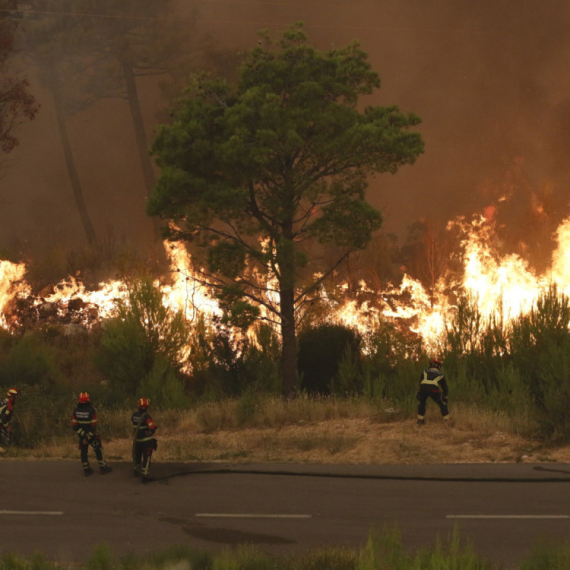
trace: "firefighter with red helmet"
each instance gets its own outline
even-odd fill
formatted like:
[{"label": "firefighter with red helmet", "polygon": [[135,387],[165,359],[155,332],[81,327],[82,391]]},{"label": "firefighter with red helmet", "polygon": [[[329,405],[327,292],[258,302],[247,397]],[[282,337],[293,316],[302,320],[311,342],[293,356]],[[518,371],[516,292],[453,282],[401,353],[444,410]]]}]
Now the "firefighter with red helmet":
[{"label": "firefighter with red helmet", "polygon": [[12,429],[10,423],[12,419],[15,405],[17,399],[21,393],[19,389],[15,388],[10,388],[7,392],[6,397],[0,404],[0,454],[4,454],[11,443]]},{"label": "firefighter with red helmet", "polygon": [[98,424],[96,411],[91,403],[89,394],[86,392],[80,392],[78,399],[78,403],[72,415],[72,426],[78,437],[79,441],[80,456],[85,476],[90,476],[93,472],[90,466],[88,458],[88,450],[90,445],[93,449],[100,467],[100,473],[104,475],[112,471],[111,467],[107,466],[106,462],[103,456],[103,450],[100,436],[97,432]]},{"label": "firefighter with red helmet", "polygon": [[136,477],[140,476],[143,483],[149,480],[150,465],[152,453],[157,449],[157,441],[154,437],[157,427],[148,411],[150,400],[146,398],[140,398],[137,402],[137,411],[133,412],[131,419],[133,430],[133,462],[134,474]]},{"label": "firefighter with red helmet", "polygon": [[429,367],[421,374],[419,389],[417,396],[419,402],[418,407],[418,413],[417,422],[419,426],[425,424],[426,403],[429,398],[436,402],[439,407],[444,420],[448,421],[450,417],[447,404],[448,396],[448,387],[447,382],[440,370],[443,363],[437,358],[433,358],[430,362]]}]

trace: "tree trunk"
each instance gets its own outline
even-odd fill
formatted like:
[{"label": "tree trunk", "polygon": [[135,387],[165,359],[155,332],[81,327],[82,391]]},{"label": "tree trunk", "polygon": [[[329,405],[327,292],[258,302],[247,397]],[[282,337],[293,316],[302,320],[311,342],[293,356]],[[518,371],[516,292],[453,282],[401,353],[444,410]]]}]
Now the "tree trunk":
[{"label": "tree trunk", "polygon": [[296,336],[296,327],[294,311],[294,292],[293,288],[286,288],[280,292],[281,328],[282,338],[282,359],[281,363],[282,377],[282,394],[284,398],[292,398],[297,394],[298,390],[297,355]]},{"label": "tree trunk", "polygon": [[281,273],[279,282],[282,343],[282,394],[284,398],[292,398],[298,393],[297,352],[295,310],[294,302],[296,278],[295,271],[295,247],[293,237],[293,215],[290,219],[282,225],[283,239],[276,245],[276,252],[277,262]]},{"label": "tree trunk", "polygon": [[[121,61],[124,75],[128,99],[135,135],[139,157],[142,169],[145,186],[145,197],[148,199],[154,188],[156,179],[149,153],[149,148],[138,92],[135,75],[132,65],[125,61]],[[154,236],[156,241],[160,235],[159,228],[159,223],[157,219],[153,218]]]},{"label": "tree trunk", "polygon": [[75,164],[69,137],[66,125],[63,101],[56,63],[51,60],[49,64],[50,70],[50,84],[54,101],[56,116],[60,138],[76,205],[78,209],[86,236],[89,244],[93,244],[97,242],[95,230],[88,213],[83,194],[83,190],[79,178]]}]

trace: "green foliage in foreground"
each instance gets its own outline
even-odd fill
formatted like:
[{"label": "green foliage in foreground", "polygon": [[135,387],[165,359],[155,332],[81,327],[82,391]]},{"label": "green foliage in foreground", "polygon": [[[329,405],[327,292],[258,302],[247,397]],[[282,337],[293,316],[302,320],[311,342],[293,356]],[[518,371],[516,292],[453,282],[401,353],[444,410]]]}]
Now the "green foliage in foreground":
[{"label": "green foliage in foreground", "polygon": [[[142,558],[131,555],[116,559],[105,544],[95,548],[87,562],[82,565],[72,565],[77,570],[162,570],[169,568],[190,568],[194,570],[500,570],[500,566],[477,554],[470,543],[462,541],[457,526],[444,544],[438,537],[431,548],[412,553],[406,551],[403,546],[400,531],[395,527],[385,529],[380,533],[372,531],[364,548],[333,547],[315,550],[299,556],[277,557],[268,555],[255,548],[247,546],[226,550],[219,554],[213,554],[182,546],[169,548],[159,552],[154,552]],[[567,570],[570,566],[570,544],[543,541],[538,543],[518,566],[516,570]],[[56,562],[50,562],[38,554],[27,559],[6,553],[0,560],[0,570],[59,570],[66,565]]]}]

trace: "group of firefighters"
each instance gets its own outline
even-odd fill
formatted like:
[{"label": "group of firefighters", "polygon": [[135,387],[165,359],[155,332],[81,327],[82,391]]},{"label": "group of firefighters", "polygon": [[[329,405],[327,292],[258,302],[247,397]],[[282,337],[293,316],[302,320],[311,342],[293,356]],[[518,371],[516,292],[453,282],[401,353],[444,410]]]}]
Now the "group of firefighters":
[{"label": "group of firefighters", "polygon": [[[97,413],[91,402],[90,395],[86,392],[80,392],[78,399],[78,403],[72,414],[72,427],[78,438],[78,443],[83,472],[86,477],[93,473],[88,457],[88,450],[91,445],[99,465],[100,473],[104,475],[111,472],[112,468],[108,466],[104,458],[101,438],[98,432],[98,426]],[[137,410],[132,414],[131,419],[133,431],[133,468],[135,477],[140,477],[143,482],[149,481],[151,457],[153,453],[157,448],[157,442],[154,436],[157,426],[148,411],[150,400],[146,398],[140,398],[137,403]],[[0,403],[0,455],[6,452],[11,442],[12,429],[10,424],[12,419],[16,401],[21,392],[16,388],[10,388],[4,401]]]},{"label": "group of firefighters", "polygon": [[[101,438],[97,431],[98,425],[96,411],[87,392],[80,392],[78,399],[78,403],[72,415],[72,427],[78,437],[81,461],[85,477],[94,473],[90,466],[88,456],[89,445],[92,447],[99,465],[101,475],[109,473],[113,470],[108,466],[104,458]],[[157,442],[154,436],[157,427],[148,411],[150,400],[142,397],[137,403],[137,409],[131,416],[133,432],[133,463],[134,475],[144,482],[149,479],[151,456],[157,448]],[[450,417],[447,403],[448,397],[448,384],[441,370],[442,362],[437,357],[430,361],[429,368],[422,373],[419,384],[417,425],[425,425],[426,401],[431,398],[438,404],[444,421],[448,421]],[[18,388],[9,388],[6,399],[0,405],[0,455],[6,452],[11,440],[12,429],[10,423],[13,415],[15,403],[20,394]]]}]

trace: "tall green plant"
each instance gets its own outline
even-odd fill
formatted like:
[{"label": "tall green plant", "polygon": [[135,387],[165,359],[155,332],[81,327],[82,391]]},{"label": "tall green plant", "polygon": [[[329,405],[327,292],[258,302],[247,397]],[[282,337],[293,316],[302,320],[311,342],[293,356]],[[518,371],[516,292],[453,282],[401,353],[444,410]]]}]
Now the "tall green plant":
[{"label": "tall green plant", "polygon": [[477,350],[484,325],[482,315],[479,310],[477,299],[466,295],[458,299],[457,307],[454,319],[446,326],[446,340],[449,351],[458,354],[465,354]]},{"label": "tall green plant", "polygon": [[117,301],[117,317],[105,323],[105,330],[101,340],[101,347],[98,359],[99,366],[108,378],[129,393],[134,394],[143,381],[153,370],[158,358],[163,362],[167,362],[173,371],[179,371],[184,357],[184,350],[188,341],[189,328],[182,313],[173,311],[165,305],[162,293],[149,277],[144,277],[131,285],[127,300]]}]

